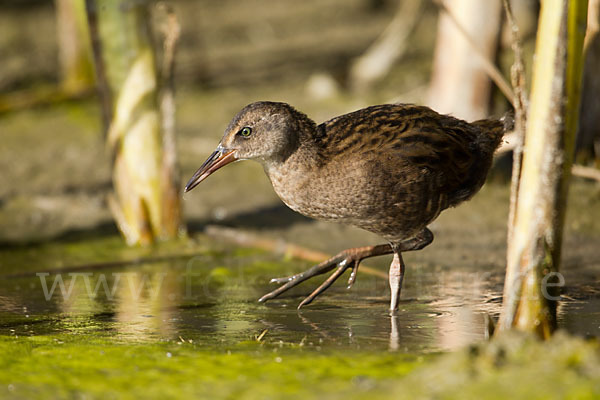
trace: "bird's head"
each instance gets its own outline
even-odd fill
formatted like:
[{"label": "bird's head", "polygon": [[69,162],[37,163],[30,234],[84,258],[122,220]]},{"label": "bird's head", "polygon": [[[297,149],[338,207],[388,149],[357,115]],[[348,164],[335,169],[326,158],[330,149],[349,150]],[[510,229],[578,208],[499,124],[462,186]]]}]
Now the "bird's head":
[{"label": "bird's head", "polygon": [[263,163],[284,161],[299,146],[298,129],[298,115],[304,116],[286,103],[268,102],[256,102],[244,107],[232,120],[226,129],[223,137],[215,150],[196,172],[185,187],[185,192],[190,191],[215,171],[232,162],[240,160],[253,159]]}]

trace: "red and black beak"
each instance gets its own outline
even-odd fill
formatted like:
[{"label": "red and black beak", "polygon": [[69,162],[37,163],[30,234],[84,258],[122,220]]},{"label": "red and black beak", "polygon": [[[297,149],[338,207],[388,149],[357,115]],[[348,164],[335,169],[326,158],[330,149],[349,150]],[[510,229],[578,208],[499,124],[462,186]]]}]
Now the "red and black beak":
[{"label": "red and black beak", "polygon": [[184,192],[188,192],[190,191],[215,171],[228,164],[237,160],[233,150],[228,150],[219,145],[215,151],[211,155],[194,174],[185,187]]}]

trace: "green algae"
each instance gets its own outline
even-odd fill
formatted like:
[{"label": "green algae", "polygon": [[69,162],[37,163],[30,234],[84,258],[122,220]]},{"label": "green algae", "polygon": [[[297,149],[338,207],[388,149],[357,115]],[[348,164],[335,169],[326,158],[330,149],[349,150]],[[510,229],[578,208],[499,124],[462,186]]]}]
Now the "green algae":
[{"label": "green algae", "polygon": [[148,344],[116,344],[91,338],[86,339],[58,337],[14,338],[0,336],[0,353],[4,354],[0,362],[0,396],[10,394],[15,398],[203,398],[211,399],[230,398],[264,399],[269,398],[340,398],[344,394],[356,399],[355,392],[365,385],[365,381],[375,382],[405,375],[421,362],[422,358],[410,356],[364,354],[323,354],[285,349],[266,348],[259,342],[241,344],[242,350],[234,348],[209,351],[185,341]]},{"label": "green algae", "polygon": [[585,341],[560,332],[546,342],[541,342],[532,337],[513,332],[509,332],[491,342],[469,347],[457,352],[443,355],[401,381],[412,390],[408,393],[400,389],[400,384],[393,389],[395,399],[418,399],[422,398],[451,399],[594,399],[600,398],[600,347],[597,341]]},{"label": "green algae", "polygon": [[545,344],[532,338],[512,335],[493,342],[469,347],[453,353],[421,356],[394,353],[321,351],[306,348],[299,344],[280,344],[249,340],[231,346],[210,349],[185,339],[147,344],[133,343],[116,343],[108,338],[64,335],[17,337],[0,336],[0,395],[15,398],[162,398],[317,399],[404,399],[501,399],[505,398],[550,399],[593,399],[600,395],[600,353],[598,344],[560,334]]}]

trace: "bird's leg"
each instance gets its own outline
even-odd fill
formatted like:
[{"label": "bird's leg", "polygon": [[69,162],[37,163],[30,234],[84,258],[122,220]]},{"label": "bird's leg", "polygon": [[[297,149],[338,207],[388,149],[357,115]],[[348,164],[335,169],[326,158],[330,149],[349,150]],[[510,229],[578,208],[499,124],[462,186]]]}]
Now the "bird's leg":
[{"label": "bird's leg", "polygon": [[[433,235],[429,229],[426,228],[414,237],[408,240],[397,243],[348,249],[341,252],[337,255],[301,273],[289,277],[272,279],[271,282],[280,283],[284,283],[283,285],[260,298],[258,302],[264,302],[278,296],[282,293],[304,281],[317,275],[323,274],[332,270],[337,267],[335,272],[306,298],[300,304],[298,308],[308,304],[324,291],[348,269],[352,267],[352,273],[348,282],[349,288],[354,283],[359,263],[366,258],[394,253],[398,255],[399,262],[404,265],[401,258],[400,253],[406,251],[419,250],[431,243],[433,239]],[[398,301],[402,283],[400,278],[397,285],[396,306]],[[392,272],[393,261],[389,271]],[[392,285],[391,277],[390,279],[390,285]],[[402,275],[404,270],[402,266]]]},{"label": "bird's leg", "polygon": [[323,274],[337,267],[337,270],[318,288],[314,291],[300,304],[299,308],[309,303],[332,284],[346,269],[353,268],[353,274],[350,278],[349,283],[350,286],[354,282],[358,265],[363,259],[392,253],[392,247],[388,243],[383,245],[371,246],[348,249],[341,252],[335,256],[301,273],[285,278],[277,278],[270,281],[277,283],[286,283],[278,288],[260,298],[258,302],[263,302],[276,297],[282,293],[304,281],[317,275]]},{"label": "bird's leg", "polygon": [[394,315],[397,309],[400,297],[405,269],[405,264],[402,257],[401,252],[419,250],[430,244],[433,240],[433,233],[428,229],[426,228],[416,236],[406,241],[391,245],[394,253],[393,259],[388,274],[391,293],[390,308],[390,314]]},{"label": "bird's leg", "polygon": [[392,262],[390,266],[389,273],[389,283],[391,291],[390,310],[391,314],[395,313],[397,308],[400,296],[404,274],[405,269],[405,265],[402,257],[400,252],[395,251]]}]

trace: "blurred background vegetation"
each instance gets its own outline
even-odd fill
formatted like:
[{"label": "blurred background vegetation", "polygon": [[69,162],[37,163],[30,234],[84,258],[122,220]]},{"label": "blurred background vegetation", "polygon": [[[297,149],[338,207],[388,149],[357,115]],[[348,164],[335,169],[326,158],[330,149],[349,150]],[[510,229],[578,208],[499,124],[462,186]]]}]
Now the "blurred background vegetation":
[{"label": "blurred background vegetation", "polygon": [[[232,115],[244,105],[260,99],[287,101],[318,121],[371,104],[400,101],[435,105],[438,110],[471,119],[503,114],[509,104],[489,79],[459,32],[437,33],[439,7],[429,1],[358,0],[346,1],[331,0],[294,2],[228,1],[170,1],[181,27],[175,65],[177,152],[184,176],[188,176],[211,150]],[[3,167],[0,189],[0,239],[21,241],[52,237],[72,230],[112,225],[106,199],[111,187],[111,155],[105,148],[106,110],[101,107],[90,73],[88,32],[75,5],[84,1],[5,1],[0,2],[0,50],[3,60],[0,70],[0,129],[3,138],[0,150]],[[186,220],[199,227],[204,222],[272,206],[277,202],[259,167],[250,165],[225,172],[185,203]],[[509,39],[503,22],[499,0],[472,12],[491,12],[493,19],[483,18],[474,26],[465,10],[457,9],[467,28],[479,33],[485,26],[489,32],[482,43],[486,56],[498,61],[506,75],[512,59]],[[532,52],[538,7],[535,1],[523,1],[515,6],[527,52]],[[158,64],[163,56],[160,26],[163,16],[152,6],[148,16]],[[453,41],[460,45],[451,58],[440,55]],[[380,69],[372,73],[365,58],[375,60]],[[464,67],[474,83],[465,80]],[[244,193],[244,202],[239,201],[239,193]]]}]

